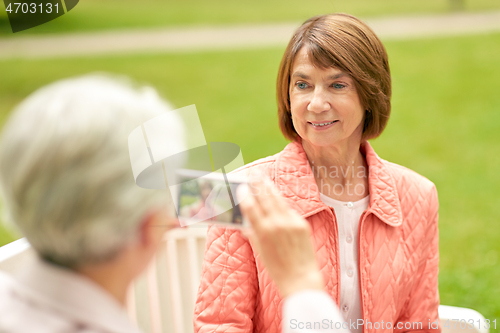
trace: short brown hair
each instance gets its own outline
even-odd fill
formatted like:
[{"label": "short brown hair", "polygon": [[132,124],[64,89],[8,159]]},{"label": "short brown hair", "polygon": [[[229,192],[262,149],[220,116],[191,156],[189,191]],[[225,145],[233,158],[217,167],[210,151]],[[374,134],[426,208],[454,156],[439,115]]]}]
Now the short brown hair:
[{"label": "short brown hair", "polygon": [[309,57],[315,66],[322,68],[335,67],[351,75],[354,80],[361,104],[366,108],[362,140],[366,140],[378,137],[384,129],[389,118],[391,106],[391,79],[387,53],[382,43],[372,30],[364,23],[355,17],[347,14],[338,13],[318,16],[309,19],[297,30],[287,46],[280,65],[277,82],[277,91],[278,113],[280,128],[286,138],[293,141],[297,136],[291,118],[289,88],[291,71],[295,57],[302,47],[306,46]]}]

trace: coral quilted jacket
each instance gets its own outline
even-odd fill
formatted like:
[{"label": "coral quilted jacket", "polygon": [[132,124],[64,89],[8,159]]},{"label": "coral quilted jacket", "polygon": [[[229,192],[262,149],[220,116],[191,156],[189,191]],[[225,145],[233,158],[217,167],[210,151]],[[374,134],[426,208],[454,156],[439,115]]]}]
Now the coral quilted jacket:
[{"label": "coral quilted jacket", "polygon": [[[359,231],[359,267],[362,313],[365,323],[364,332],[440,332],[440,328],[435,328],[438,312],[439,299],[438,288],[438,201],[436,188],[433,183],[424,177],[406,168],[380,159],[367,141],[361,145],[361,151],[365,156],[369,170],[368,178],[370,198],[369,207],[361,216]],[[282,318],[281,308],[283,299],[250,244],[238,231],[219,227],[210,227],[207,242],[201,282],[196,303],[194,320],[195,332],[281,332]],[[340,279],[338,233],[334,211],[320,200],[317,186],[301,142],[291,142],[281,153],[251,163],[238,171],[250,174],[264,174],[274,182],[290,205],[310,222],[317,260],[325,281],[325,289],[339,305]]]}]

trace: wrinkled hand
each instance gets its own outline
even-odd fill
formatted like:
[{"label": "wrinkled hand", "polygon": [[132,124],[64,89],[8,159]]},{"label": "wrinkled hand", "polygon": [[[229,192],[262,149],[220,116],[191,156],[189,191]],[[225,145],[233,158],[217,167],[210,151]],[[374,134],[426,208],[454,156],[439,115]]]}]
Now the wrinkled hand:
[{"label": "wrinkled hand", "polygon": [[254,248],[280,291],[282,297],[286,297],[301,290],[312,289],[323,289],[324,283],[316,261],[311,238],[311,229],[308,222],[288,207],[276,188],[268,181],[260,181],[249,184],[250,192],[241,203],[242,212],[252,224],[252,229],[246,232]]}]

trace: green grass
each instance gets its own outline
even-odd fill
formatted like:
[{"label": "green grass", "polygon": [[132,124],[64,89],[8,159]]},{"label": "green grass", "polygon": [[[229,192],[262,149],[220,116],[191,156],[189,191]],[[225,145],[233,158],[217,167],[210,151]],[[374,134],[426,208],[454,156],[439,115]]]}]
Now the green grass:
[{"label": "green grass", "polygon": [[[498,209],[500,181],[498,170],[500,152],[498,147],[500,116],[500,98],[498,82],[500,75],[500,34],[393,42],[387,42],[394,82],[393,111],[388,127],[381,137],[371,142],[382,158],[404,165],[426,176],[437,185],[440,201],[440,291],[442,303],[474,308],[490,319],[500,318],[500,289],[498,281],[500,274],[500,232],[497,226],[500,216]],[[277,152],[286,144],[277,127],[274,85],[277,69],[283,49],[276,49],[195,54],[115,56],[50,60],[18,60],[0,61],[1,80],[0,85],[0,123],[12,107],[36,88],[60,78],[95,71],[129,74],[140,83],[148,83],[158,87],[159,91],[178,107],[196,103],[207,141],[228,141],[241,145],[245,163]]]},{"label": "green grass", "polygon": [[440,277],[441,295],[443,303],[475,308],[483,312],[487,318],[500,318],[500,285],[498,281],[500,274],[500,230],[498,226],[500,215],[498,211],[500,180],[499,170],[500,160],[498,141],[500,137],[500,95],[498,91],[498,77],[500,73],[500,35],[410,42],[388,43],[394,75],[394,113],[384,136],[374,142],[375,146],[385,158],[407,166],[425,175],[435,182],[439,192],[440,204],[440,228],[441,268]]},{"label": "green grass", "polygon": [[[263,0],[244,1],[224,0],[185,0],[179,1],[145,0],[140,1],[124,0],[83,0],[73,10],[57,19],[37,27],[14,34],[18,36],[27,34],[106,30],[107,29],[138,28],[183,25],[194,25],[244,23],[254,23],[288,21],[303,21],[312,16],[332,12],[345,12],[364,17],[371,16],[432,13],[444,13],[450,11],[452,0],[425,0],[415,1],[387,0],[358,0],[354,1],[320,0],[311,1],[295,0],[277,0],[273,1]],[[496,0],[464,0],[464,9],[473,11],[482,10],[500,9],[500,2]],[[13,36],[4,9],[0,4],[0,34],[7,36]]]}]

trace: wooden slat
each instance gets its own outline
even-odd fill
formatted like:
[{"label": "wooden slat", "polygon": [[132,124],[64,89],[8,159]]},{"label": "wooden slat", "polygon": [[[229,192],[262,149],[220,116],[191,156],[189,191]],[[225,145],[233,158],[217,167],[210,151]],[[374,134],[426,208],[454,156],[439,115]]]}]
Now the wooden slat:
[{"label": "wooden slat", "polygon": [[180,288],[179,272],[177,256],[177,242],[174,238],[167,241],[167,254],[166,252],[167,259],[167,263],[170,285],[170,292],[173,315],[174,327],[174,333],[185,333],[184,330],[183,318],[182,305],[183,304],[182,299]]},{"label": "wooden slat", "polygon": [[187,240],[188,258],[190,270],[190,278],[192,294],[196,297],[200,280],[200,272],[198,256],[197,246],[197,242],[195,237],[188,237]]},{"label": "wooden slat", "polygon": [[156,258],[154,258],[152,262],[149,266],[147,270],[147,286],[149,303],[149,307],[151,322],[151,333],[162,333],[161,313],[160,308],[159,296],[156,263]]}]

